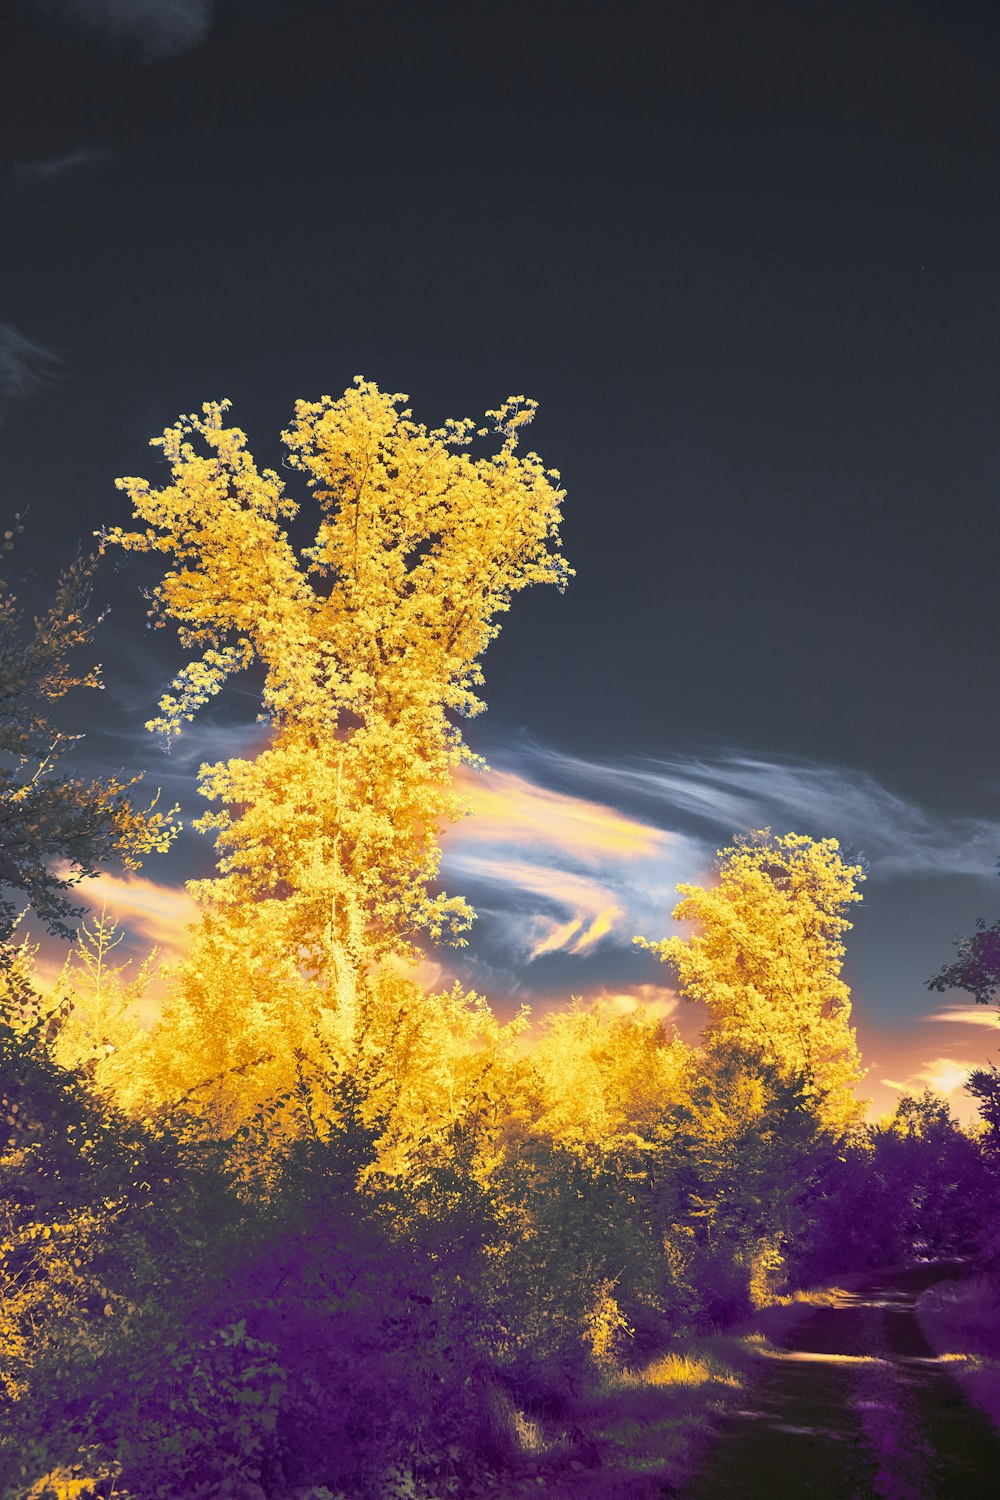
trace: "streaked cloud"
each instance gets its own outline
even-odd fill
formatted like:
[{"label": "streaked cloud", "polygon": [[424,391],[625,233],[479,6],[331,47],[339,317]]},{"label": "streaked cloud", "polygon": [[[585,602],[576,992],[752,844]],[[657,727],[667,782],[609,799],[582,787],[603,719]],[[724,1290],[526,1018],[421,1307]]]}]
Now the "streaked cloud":
[{"label": "streaked cloud", "polygon": [[74,887],[73,894],[89,907],[92,915],[106,906],[109,915],[129,932],[132,937],[138,936],[160,948],[166,956],[183,952],[186,941],[186,928],[197,917],[197,907],[183,886],[161,884],[136,874],[116,875],[104,874],[94,880],[84,880]]},{"label": "streaked cloud", "polygon": [[[446,852],[448,875],[459,874],[477,883],[501,888],[513,899],[506,924],[511,941],[520,949],[520,957],[529,960],[558,950],[580,955],[611,933],[624,913],[612,890],[592,875],[528,859],[504,858],[494,843],[480,852]],[[525,904],[526,895],[536,899]]]},{"label": "streaked cloud", "polygon": [[95,166],[108,158],[109,152],[103,149],[80,147],[65,152],[35,159],[16,162],[13,170],[16,178],[25,183],[49,182]]},{"label": "streaked cloud", "polygon": [[982,1006],[972,1006],[957,1004],[946,1007],[942,1010],[923,1017],[923,1021],[952,1024],[986,1026],[996,1031],[1000,1025],[1000,1014],[993,1008]]},{"label": "streaked cloud", "polygon": [[[609,806],[577,796],[563,795],[513,772],[497,769],[481,775],[465,772],[459,782],[471,801],[475,820],[473,837],[478,842],[541,844],[590,859],[596,852],[625,858],[655,854],[663,847],[667,837],[662,830],[628,817]],[[467,822],[460,827],[464,830],[474,826]]]},{"label": "streaked cloud", "polygon": [[940,1056],[927,1061],[922,1067],[915,1070],[901,1081],[887,1077],[880,1079],[883,1085],[902,1094],[920,1095],[926,1087],[954,1103],[950,1096],[957,1094],[963,1089],[970,1072],[983,1065],[979,1062],[945,1056]]},{"label": "streaked cloud", "polygon": [[[125,751],[131,763],[146,768],[146,778],[151,784],[169,786],[177,796],[183,786],[194,796],[199,766],[235,758],[254,758],[270,741],[271,729],[251,718],[225,722],[205,717],[183,725],[181,733],[168,742],[146,730],[143,723],[134,723],[114,736],[115,744]],[[140,713],[156,713],[155,699],[151,704],[148,688],[139,696],[139,688],[128,688],[124,696],[120,684],[112,684],[110,690],[115,700]],[[102,736],[99,725],[87,737],[96,741]],[[127,695],[135,695],[139,703],[129,703]],[[166,690],[168,683],[164,682],[157,695]]]},{"label": "streaked cloud", "polygon": [[593,799],[553,789],[519,771],[501,768],[479,777],[463,779],[475,812],[444,836],[444,870],[449,886],[474,887],[468,894],[476,905],[476,889],[485,890],[494,926],[503,932],[513,963],[526,963],[557,953],[578,957],[610,944],[630,949],[632,937],[645,924],[663,925],[673,885],[701,861],[683,838]]},{"label": "streaked cloud", "polygon": [[[1000,823],[950,816],[899,796],[865,773],[850,768],[732,751],[611,760],[570,755],[527,738],[493,733],[483,748],[494,769],[465,781],[478,813],[445,833],[442,875],[449,892],[465,894],[480,915],[460,962],[463,981],[490,995],[522,995],[548,1005],[561,993],[630,993],[636,977],[649,978],[653,960],[632,948],[635,933],[656,939],[681,930],[671,921],[678,883],[709,883],[716,850],[755,826],[839,839],[848,856],[864,855],[873,882],[920,876],[993,876],[1000,847]],[[892,1090],[878,1081],[880,1072],[910,1079],[919,1092],[928,1049],[920,984],[912,1001],[911,1035],[896,1034],[865,1086],[876,1096],[876,1108],[891,1107]],[[936,1014],[957,1028],[986,1023],[968,1004],[953,1009],[939,1004]],[[935,1053],[963,1057],[969,1042],[956,1030],[942,1033]],[[880,1013],[879,982],[873,979],[874,996],[858,1003],[855,1019],[861,1026]],[[878,889],[865,887],[869,932],[878,915]],[[704,1017],[689,1018],[693,1039]]]},{"label": "streaked cloud", "polygon": [[22,334],[9,323],[0,322],[0,423],[2,423],[9,403],[13,400],[28,396],[54,378],[60,364],[59,358],[52,350]]},{"label": "streaked cloud", "polygon": [[698,834],[704,840],[727,841],[732,833],[770,825],[780,832],[797,831],[816,837],[834,837],[866,856],[873,874],[883,876],[935,874],[995,875],[1000,847],[1000,821],[935,813],[890,791],[869,774],[853,768],[823,765],[802,760],[724,752],[701,756],[629,757],[615,763],[583,759],[534,744],[519,747],[522,774],[537,774],[567,782],[585,795],[601,795],[616,806],[639,808],[654,824]]},{"label": "streaked cloud", "polygon": [[215,0],[30,0],[34,11],[53,26],[71,34],[92,39],[108,50],[131,56],[144,63],[157,63],[180,55],[202,44],[211,30],[216,7]]},{"label": "streaked cloud", "polygon": [[255,720],[226,723],[197,720],[191,724],[185,724],[181,732],[170,744],[168,749],[160,745],[148,731],[143,731],[147,739],[158,750],[163,749],[174,770],[195,772],[203,764],[238,758],[252,759],[266,747],[272,737],[270,727]]},{"label": "streaked cloud", "polygon": [[593,1000],[606,1002],[623,1015],[640,1013],[648,1018],[664,1019],[677,1016],[681,1003],[675,990],[668,987],[651,984],[642,984],[627,989],[612,991],[602,990],[592,997]]}]

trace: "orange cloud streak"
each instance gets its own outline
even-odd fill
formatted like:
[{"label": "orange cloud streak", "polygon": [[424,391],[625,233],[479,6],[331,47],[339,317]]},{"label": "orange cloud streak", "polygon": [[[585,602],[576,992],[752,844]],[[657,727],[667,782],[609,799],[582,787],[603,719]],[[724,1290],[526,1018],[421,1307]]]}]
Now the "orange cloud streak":
[{"label": "orange cloud streak", "polygon": [[670,834],[629,818],[605,805],[540,787],[511,772],[491,771],[486,778],[464,770],[459,775],[460,788],[469,798],[474,814],[447,832],[447,842],[535,845],[540,843],[580,857],[592,857],[596,854],[633,858],[659,854],[670,842]]},{"label": "orange cloud streak", "polygon": [[122,876],[103,874],[98,879],[81,881],[75,890],[90,907],[92,916],[106,904],[109,915],[127,929],[132,936],[138,935],[172,955],[179,954],[186,945],[186,927],[197,918],[197,906],[183,887],[163,885],[134,874]]},{"label": "orange cloud streak", "polygon": [[986,1007],[956,1005],[923,1017],[924,1021],[942,1023],[987,1026],[997,1029],[1000,1022],[1000,1016],[997,1011]]}]

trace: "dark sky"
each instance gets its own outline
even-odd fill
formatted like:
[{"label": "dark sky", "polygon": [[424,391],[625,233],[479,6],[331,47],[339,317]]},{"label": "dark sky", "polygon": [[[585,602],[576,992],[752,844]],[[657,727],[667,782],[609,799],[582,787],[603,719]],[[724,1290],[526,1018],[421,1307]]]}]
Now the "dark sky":
[{"label": "dark sky", "polygon": [[[468,734],[508,775],[642,819],[709,853],[671,878],[698,879],[714,846],[750,820],[846,839],[867,853],[873,873],[848,960],[860,1019],[924,1047],[925,1061],[981,1061],[996,1039],[986,1028],[912,1029],[936,1005],[921,984],[950,954],[949,937],[1000,906],[996,570],[1000,547],[997,483],[1000,10],[990,4],[782,0],[676,4],[311,4],[290,0],[19,0],[0,34],[3,277],[0,287],[0,466],[9,510],[31,504],[21,557],[43,586],[92,528],[128,520],[115,475],[156,472],[147,439],[202,401],[228,395],[259,459],[273,463],[295,398],[343,391],[356,372],[409,395],[419,420],[478,413],[517,390],[541,402],[531,442],[568,486],[564,547],[578,574],[567,592],[520,597],[485,662],[489,715]],[[79,709],[91,764],[140,766],[186,801],[200,752],[164,765],[140,730],[179,656],[142,633],[141,566],[105,572],[107,699]],[[623,990],[665,979],[615,938],[530,960],[504,920],[572,917],[574,905],[520,892],[484,907],[477,964],[509,994]],[[236,744],[254,706],[237,692],[197,731],[216,745]],[[175,882],[207,864],[192,837],[164,875]],[[645,893],[666,914],[671,887]]]}]

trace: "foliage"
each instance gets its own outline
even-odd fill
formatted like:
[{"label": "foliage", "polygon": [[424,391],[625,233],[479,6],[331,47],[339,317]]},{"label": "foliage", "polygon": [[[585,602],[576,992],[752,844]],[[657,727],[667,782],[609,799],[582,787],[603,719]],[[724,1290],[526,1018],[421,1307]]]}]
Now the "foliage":
[{"label": "foliage", "polygon": [[451,784],[453,767],[476,761],[448,713],[479,713],[480,659],[514,593],[534,583],[564,584],[570,572],[557,551],[562,492],[535,453],[516,454],[518,431],[534,415],[535,403],[514,396],[486,416],[499,440],[497,452],[475,459],[460,450],[491,431],[462,419],[431,431],[412,421],[403,401],[359,377],[342,398],[296,403],[294,423],[284,435],[289,465],[306,475],[319,520],[310,544],[297,551],[288,526],[299,514],[275,472],[256,468],[241,430],[222,425],[227,403],[209,403],[156,438],[171,468],[172,482],[159,490],[138,477],[121,480],[144,530],[112,529],[106,540],[133,551],[165,555],[171,565],[152,593],[155,624],[176,620],[182,645],[201,652],[177,677],[149,727],[169,737],[238,670],[259,662],[264,670],[262,717],[272,729],[270,744],[253,761],[236,758],[201,769],[201,791],[226,806],[201,818],[199,827],[214,830],[219,854],[219,877],[191,887],[210,911],[240,912],[244,942],[255,954],[286,954],[322,978],[349,1037],[359,976],[380,957],[414,955],[413,935],[457,941],[473,916],[464,900],[428,892],[439,868],[438,828],[463,811]]},{"label": "foliage", "polygon": [[65,1010],[55,1042],[54,1057],[67,1069],[82,1069],[100,1092],[108,1094],[118,1106],[133,1114],[139,1113],[148,1093],[148,1034],[139,1012],[156,969],[157,949],[152,950],[131,978],[125,977],[132,960],[117,965],[110,962],[111,956],[124,939],[124,932],[108,916],[106,902],[90,926],[82,921],[75,944],[55,985]]},{"label": "foliage", "polygon": [[960,989],[972,994],[977,1003],[988,1004],[995,998],[1000,982],[1000,920],[989,924],[981,917],[976,919],[973,935],[955,939],[959,956],[950,964],[944,965],[937,975],[927,982],[927,988],[942,993],[949,989]]},{"label": "foliage", "polygon": [[992,1156],[1000,1152],[1000,1073],[995,1064],[989,1063],[986,1068],[971,1071],[964,1087],[978,1102],[978,1108],[983,1127],[982,1145]]},{"label": "foliage", "polygon": [[[774,1300],[781,1285],[917,1253],[996,1252],[995,1069],[969,1081],[992,1133],[966,1134],[935,1098],[902,1099],[893,1119],[863,1127],[852,1091],[861,1074],[840,961],[860,873],[829,840],[756,832],[720,851],[714,887],[682,886],[674,917],[697,925],[692,937],[640,942],[675,967],[682,995],[705,1003],[709,1021],[698,1047],[638,1009],[575,1001],[530,1027],[526,1009],[503,1024],[485,998],[457,986],[429,994],[410,965],[418,938],[459,938],[470,910],[436,890],[440,827],[461,811],[450,776],[470,755],[450,715],[478,712],[479,659],[516,590],[569,576],[556,547],[561,494],[534,454],[518,457],[515,438],[534,406],[516,397],[490,415],[500,451],[475,460],[460,450],[490,434],[459,422],[428,433],[375,387],[360,380],[341,400],[299,404],[285,444],[315,494],[319,522],[305,547],[297,544],[298,509],[213,404],[163,435],[172,482],[123,481],[143,530],[112,532],[107,541],[168,558],[153,609],[197,655],[163,699],[153,726],[169,737],[240,666],[261,666],[269,741],[258,757],[201,768],[202,790],[224,807],[201,822],[217,834],[219,878],[194,886],[202,909],[161,1018],[145,1026],[155,952],[134,972],[114,958],[122,936],[106,911],[82,929],[56,985],[40,993],[30,943],[0,948],[0,1291],[0,1499],[242,1500],[428,1500],[503,1492],[505,1473],[530,1478],[542,1454],[596,1464],[595,1444],[573,1428],[616,1385],[648,1416],[656,1382],[709,1380],[709,1368],[677,1357],[677,1342]],[[85,640],[75,604],[89,588],[88,562],[54,609],[62,643]],[[40,778],[41,830],[56,828],[60,793]],[[64,898],[57,883],[38,898],[51,916]],[[638,1395],[635,1361],[652,1363]]]},{"label": "foliage", "polygon": [[635,941],[675,968],[683,997],[704,1002],[710,1015],[704,1038],[709,1049],[725,1051],[734,1047],[759,1054],[788,1079],[799,1078],[827,1129],[843,1132],[858,1118],[859,1106],[852,1089],[863,1075],[850,1018],[849,991],[839,976],[845,950],[841,938],[851,925],[842,914],[847,905],[862,898],[855,885],[865,877],[860,866],[845,865],[835,838],[816,841],[795,833],[776,838],[765,828],[718,852],[718,884],[709,890],[686,884],[678,888],[684,899],[673,909],[674,920],[696,922],[701,930],[689,939],[673,937],[654,943],[639,937]]},{"label": "foliage", "polygon": [[[168,850],[179,829],[176,806],[167,813],[154,811],[158,795],[145,811],[136,808],[129,794],[141,778],[90,778],[56,771],[60,758],[79,737],[58,729],[50,718],[50,707],[76,687],[102,688],[99,665],[78,670],[69,661],[77,648],[88,645],[100,621],[86,618],[100,552],[88,557],[78,555],[61,576],[53,602],[28,633],[8,580],[0,578],[0,769],[0,942],[9,942],[18,920],[18,900],[22,898],[54,934],[71,935],[79,911],[65,893],[82,879],[97,876],[101,865],[115,857],[128,869],[137,869],[143,854]],[[4,533],[6,550],[14,532]]]}]

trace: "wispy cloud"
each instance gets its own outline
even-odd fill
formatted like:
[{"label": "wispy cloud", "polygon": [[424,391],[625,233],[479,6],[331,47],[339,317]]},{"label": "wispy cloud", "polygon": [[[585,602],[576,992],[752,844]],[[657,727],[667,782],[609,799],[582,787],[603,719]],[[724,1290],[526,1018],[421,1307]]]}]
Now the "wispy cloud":
[{"label": "wispy cloud", "polygon": [[216,8],[215,0],[31,0],[34,10],[47,21],[71,34],[92,38],[109,50],[133,56],[143,63],[156,63],[182,54],[204,43],[211,29]]},{"label": "wispy cloud", "polygon": [[674,1016],[678,1011],[680,1004],[676,991],[668,987],[651,984],[641,984],[627,989],[611,991],[603,990],[590,998],[609,1004],[622,1015],[640,1014],[653,1019],[664,1019]]},{"label": "wispy cloud", "polygon": [[645,924],[663,924],[664,893],[701,861],[684,839],[589,798],[548,788],[521,772],[501,768],[464,783],[475,812],[448,832],[444,840],[444,869],[449,883],[467,884],[486,890],[494,928],[500,927],[515,962],[526,963],[555,952],[578,957],[608,945],[630,947],[633,934]]},{"label": "wispy cloud", "polygon": [[80,881],[72,893],[89,907],[92,915],[106,905],[109,916],[127,930],[132,937],[138,936],[159,947],[165,954],[173,956],[183,951],[186,941],[186,928],[197,917],[197,907],[183,886],[164,885],[134,874],[122,876],[103,874],[97,879]]},{"label": "wispy cloud", "polygon": [[724,841],[734,832],[765,826],[807,833],[814,837],[833,836],[867,856],[873,875],[937,874],[993,875],[1000,855],[1000,820],[943,816],[895,794],[870,775],[859,770],[779,757],[766,758],[731,752],[703,756],[624,759],[616,763],[592,761],[534,745],[520,748],[525,772],[557,777],[616,804],[641,807],[653,823]]},{"label": "wispy cloud", "polygon": [[946,1007],[942,1010],[925,1016],[921,1019],[927,1022],[982,1026],[988,1027],[996,1031],[1000,1028],[1000,1016],[996,1010],[989,1007],[954,1004]]},{"label": "wispy cloud", "polygon": [[[184,724],[180,734],[166,744],[159,735],[151,733],[138,719],[114,732],[114,744],[130,763],[147,767],[150,782],[168,784],[181,780],[194,788],[198,768],[203,764],[244,757],[253,759],[268,743],[272,734],[269,726],[252,719],[232,720],[228,722],[196,718],[194,722]],[[123,689],[111,679],[110,690],[116,706],[138,707],[139,714],[156,712],[155,701],[151,703],[148,689],[143,691],[140,700],[138,687]],[[102,755],[110,741],[102,736],[99,724],[89,734],[95,741],[102,740]],[[137,702],[128,702],[132,694]]]},{"label": "wispy cloud", "polygon": [[[180,735],[171,742],[169,750],[163,757],[164,762],[171,764],[175,771],[194,772],[200,765],[237,758],[253,759],[271,740],[271,729],[265,724],[246,720],[233,723],[198,721],[184,727]],[[144,730],[148,742],[159,750],[163,748],[154,737]]]},{"label": "wispy cloud", "polygon": [[[715,853],[737,833],[760,827],[839,839],[848,855],[863,854],[875,880],[922,875],[992,875],[1000,848],[1000,822],[947,816],[901,797],[861,770],[733,752],[655,758],[587,759],[524,739],[494,737],[487,748],[494,771],[465,779],[476,813],[444,835],[443,873],[448,890],[464,892],[484,919],[473,932],[465,963],[472,978],[481,959],[504,967],[511,978],[532,988],[531,966],[540,959],[564,959],[564,983],[589,989],[580,960],[597,959],[598,983],[614,984],[613,973],[624,979],[636,960],[631,938],[638,933],[653,938],[669,935],[677,884],[709,881]],[[559,971],[548,967],[546,983]]]},{"label": "wispy cloud", "polygon": [[886,1077],[880,1080],[886,1087],[903,1094],[920,1095],[926,1087],[951,1101],[951,1096],[959,1094],[963,1089],[970,1072],[983,1065],[979,1062],[945,1056],[940,1056],[930,1060],[901,1080]]},{"label": "wispy cloud", "polygon": [[18,180],[28,183],[48,182],[94,166],[106,160],[110,154],[105,150],[85,147],[80,147],[63,153],[15,163],[14,174]]},{"label": "wispy cloud", "polygon": [[447,863],[450,870],[460,872],[476,881],[496,885],[511,893],[528,894],[537,898],[543,910],[511,911],[509,924],[512,936],[517,931],[521,946],[530,960],[558,950],[580,955],[612,932],[624,913],[612,890],[591,875],[575,872],[544,863],[503,858],[492,847],[483,853],[449,854]]},{"label": "wispy cloud", "polygon": [[590,859],[597,853],[625,858],[655,854],[663,849],[667,836],[661,830],[627,816],[609,806],[577,796],[566,796],[510,771],[496,769],[482,776],[465,772],[460,782],[472,805],[475,822],[461,825],[463,831],[474,829],[475,841],[543,845]]},{"label": "wispy cloud", "polygon": [[60,364],[58,356],[48,348],[22,334],[9,323],[0,322],[0,424],[3,420],[8,406],[12,400],[28,396],[55,376]]}]

